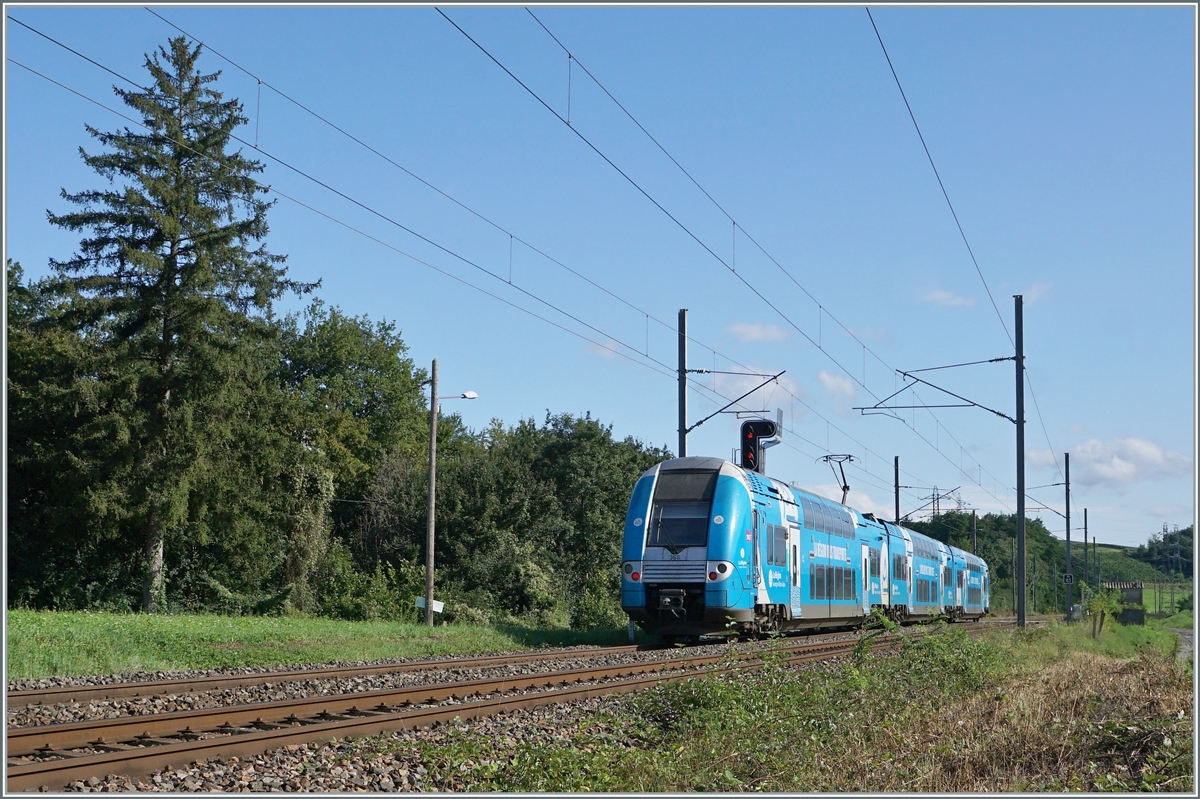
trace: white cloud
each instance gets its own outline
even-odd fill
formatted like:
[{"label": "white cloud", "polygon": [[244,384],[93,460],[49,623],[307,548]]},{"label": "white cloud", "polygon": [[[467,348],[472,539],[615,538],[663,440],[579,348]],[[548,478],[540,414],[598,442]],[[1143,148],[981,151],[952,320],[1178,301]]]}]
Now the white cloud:
[{"label": "white cloud", "polygon": [[853,381],[846,377],[830,373],[825,370],[821,370],[818,374],[817,377],[829,394],[836,398],[850,400],[855,396],[856,390]]},{"label": "white cloud", "polygon": [[585,350],[606,359],[612,358],[623,348],[621,344],[615,340],[610,338],[598,343],[592,342],[585,346]]},{"label": "white cloud", "polygon": [[959,296],[949,291],[939,289],[928,292],[925,296],[925,301],[936,305],[956,307],[965,306],[973,306],[976,299]]},{"label": "white cloud", "polygon": [[833,401],[836,414],[844,416],[851,415],[851,406],[857,394],[857,390],[853,381],[847,377],[833,374],[825,370],[818,372],[817,378]]},{"label": "white cloud", "polygon": [[779,326],[772,324],[764,324],[756,322],[750,323],[739,322],[731,325],[727,328],[740,342],[784,341],[788,336],[788,332]]},{"label": "white cloud", "polygon": [[[1186,455],[1164,448],[1153,442],[1141,438],[1127,437],[1104,442],[1093,439],[1071,449],[1072,483],[1087,486],[1105,485],[1119,492],[1134,483],[1166,477],[1190,476],[1192,472],[1192,459]],[[1048,449],[1029,451],[1026,458],[1031,465],[1042,468],[1054,466],[1054,454]]]},{"label": "white cloud", "polygon": [[[772,419],[775,414],[774,408],[783,408],[785,412],[785,421],[791,419],[792,400],[787,391],[800,398],[805,396],[798,385],[786,375],[782,375],[777,382],[773,381],[753,392],[739,403],[741,407],[754,410],[767,410]],[[712,374],[712,389],[731,399],[738,397],[762,383],[778,370],[772,370],[750,365],[746,370],[755,374]],[[799,414],[803,411],[802,407],[794,410]]]},{"label": "white cloud", "polygon": [[1029,287],[1023,294],[1023,302],[1031,304],[1039,301],[1047,297],[1053,284],[1038,282]]},{"label": "white cloud", "polygon": [[1149,514],[1162,520],[1166,521],[1188,519],[1192,519],[1192,508],[1188,506],[1176,504],[1170,504],[1166,505],[1157,505],[1151,506],[1146,509]]}]

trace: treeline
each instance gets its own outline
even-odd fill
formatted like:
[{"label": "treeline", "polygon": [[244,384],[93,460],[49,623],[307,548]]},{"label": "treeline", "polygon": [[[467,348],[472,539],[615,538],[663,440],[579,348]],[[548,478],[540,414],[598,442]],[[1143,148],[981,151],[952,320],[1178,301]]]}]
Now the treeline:
[{"label": "treeline", "polygon": [[[305,312],[279,317],[273,303],[285,294],[308,295],[320,286],[289,280],[284,257],[266,250],[268,190],[255,179],[263,165],[229,149],[232,131],[247,121],[237,100],[225,100],[197,65],[201,50],[179,37],[146,58],[149,88],[115,91],[143,127],[108,133],[86,128],[103,151],[81,154],[102,188],[62,194],[73,211],[47,214],[50,223],[83,236],[72,259],[50,262],[50,276],[29,283],[18,263],[7,262],[8,594],[10,605],[56,609],[201,610],[240,613],[304,612],[354,619],[416,617],[412,597],[423,593],[428,431],[427,374],[411,361],[397,327],[311,301]],[[526,420],[473,433],[453,414],[438,420],[437,596],[447,601],[447,618],[587,625],[620,623],[618,562],[622,522],[629,491],[640,472],[669,454],[631,439],[618,441],[594,418],[548,413],[543,423]]]},{"label": "treeline", "polygon": [[[345,618],[415,618],[411,596],[423,593],[428,467],[427,373],[413,364],[395,326],[345,314],[316,300],[305,312],[269,321],[242,354],[232,382],[215,401],[174,396],[186,423],[171,428],[170,446],[188,457],[178,517],[162,533],[162,604],[166,609],[259,612],[303,611]],[[147,443],[137,397],[145,383],[134,366],[109,363],[106,342],[64,323],[62,309],[69,304],[51,278],[26,284],[20,264],[8,263],[8,569],[10,605],[45,608],[129,610],[143,606],[143,589],[152,565],[146,554],[146,524],[156,491],[176,493],[164,476],[137,464]],[[630,488],[640,473],[670,454],[631,439],[614,441],[610,429],[590,417],[548,413],[541,425],[531,419],[469,432],[457,415],[439,415],[436,595],[449,601],[450,618],[588,626],[621,623],[618,569],[621,531]]]},{"label": "treeline", "polygon": [[[910,528],[968,552],[973,552],[988,562],[992,577],[991,605],[994,610],[1015,608],[1016,515],[988,514],[975,518],[977,547],[972,551],[972,515],[958,511],[949,511],[929,521],[906,523]],[[1026,519],[1026,601],[1029,612],[1048,610],[1055,607],[1065,613],[1065,592],[1061,577],[1066,571],[1065,541],[1052,537],[1040,519]],[[1168,579],[1168,572],[1135,558],[1133,550],[1115,551],[1102,545],[1098,547],[1090,546],[1085,560],[1083,540],[1072,541],[1072,571],[1075,576],[1075,601],[1079,602],[1082,586],[1087,585],[1094,591],[1100,582],[1153,582]]]},{"label": "treeline", "polygon": [[1154,565],[1157,569],[1175,576],[1187,578],[1193,574],[1194,544],[1193,525],[1188,527],[1164,533],[1154,533],[1146,544],[1139,545],[1135,551],[1129,554],[1132,558]]}]

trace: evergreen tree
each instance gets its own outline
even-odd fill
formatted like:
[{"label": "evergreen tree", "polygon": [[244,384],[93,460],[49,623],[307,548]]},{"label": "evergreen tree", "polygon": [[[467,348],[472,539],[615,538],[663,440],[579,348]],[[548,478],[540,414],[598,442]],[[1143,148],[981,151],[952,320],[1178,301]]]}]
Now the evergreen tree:
[{"label": "evergreen tree", "polygon": [[202,479],[209,455],[231,428],[225,422],[238,411],[238,379],[246,349],[275,335],[270,319],[272,302],[286,291],[305,292],[314,287],[287,279],[283,257],[266,251],[268,191],[253,178],[264,167],[229,148],[232,132],[247,120],[238,101],[225,99],[212,87],[220,73],[203,74],[196,68],[201,49],[180,36],[145,60],[153,83],[146,89],[114,91],[140,117],[146,130],[105,133],[88,126],[87,130],[107,151],[96,155],[80,150],[84,163],[109,180],[109,188],[62,195],[79,210],[61,215],[47,212],[51,224],[86,235],[73,259],[50,262],[55,274],[50,288],[68,301],[60,321],[95,341],[98,424],[106,448],[96,456],[106,467],[114,504],[120,506],[127,527],[141,534],[144,611],[156,612],[164,597],[163,542],[187,523],[192,488]]}]

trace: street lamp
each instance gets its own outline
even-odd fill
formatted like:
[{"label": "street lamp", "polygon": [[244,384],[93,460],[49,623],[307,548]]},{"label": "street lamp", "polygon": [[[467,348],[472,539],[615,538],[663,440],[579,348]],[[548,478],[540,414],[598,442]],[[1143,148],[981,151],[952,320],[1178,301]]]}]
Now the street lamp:
[{"label": "street lamp", "polygon": [[[432,361],[431,381],[429,467],[426,572],[425,611],[425,622],[427,626],[433,627],[433,612],[435,520],[435,494],[437,426],[438,404],[439,400],[437,390],[437,359]],[[467,391],[457,396],[445,398],[473,400],[479,395],[473,391]]]}]

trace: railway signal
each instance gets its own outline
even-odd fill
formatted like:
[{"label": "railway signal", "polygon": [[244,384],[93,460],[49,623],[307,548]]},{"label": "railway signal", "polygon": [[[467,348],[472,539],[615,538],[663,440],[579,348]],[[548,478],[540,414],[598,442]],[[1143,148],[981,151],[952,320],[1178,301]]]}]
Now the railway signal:
[{"label": "railway signal", "polygon": [[756,419],[743,422],[741,427],[742,449],[741,467],[759,473],[764,473],[763,454],[764,447],[762,440],[776,437],[778,432],[778,426],[776,422],[765,419]]}]

